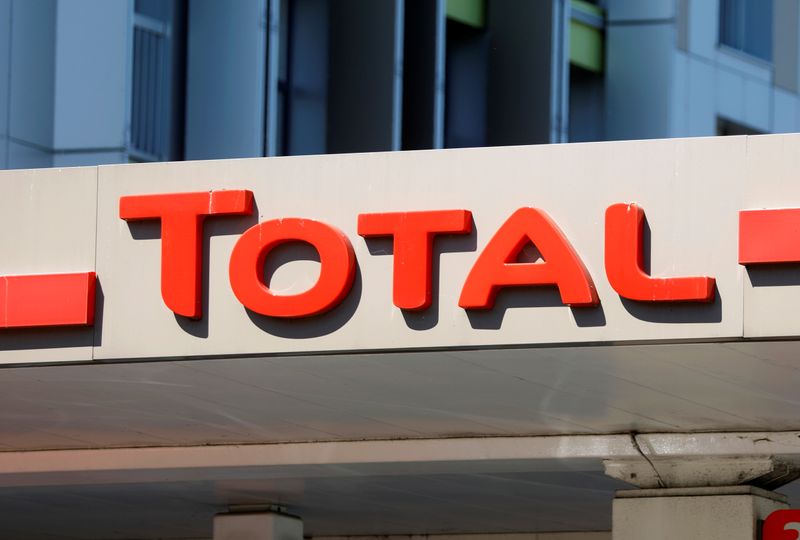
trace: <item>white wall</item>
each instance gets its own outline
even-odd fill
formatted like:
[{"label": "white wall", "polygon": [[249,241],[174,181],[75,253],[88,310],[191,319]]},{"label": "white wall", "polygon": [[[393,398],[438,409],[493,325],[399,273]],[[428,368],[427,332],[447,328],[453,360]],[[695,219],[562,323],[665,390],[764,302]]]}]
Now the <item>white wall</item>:
[{"label": "white wall", "polygon": [[125,148],[127,137],[128,111],[127,79],[130,68],[129,50],[132,0],[0,0],[0,148],[0,168],[22,168],[126,162]]},{"label": "white wall", "polygon": [[220,2],[216,0],[194,0],[190,6],[188,27],[186,127],[185,159],[207,159],[262,156],[264,151],[265,115],[266,48],[267,30],[266,22],[267,0],[238,0],[234,2]]},{"label": "white wall", "polygon": [[606,38],[607,55],[606,75],[606,137],[611,140],[656,138],[665,137],[669,132],[671,105],[672,57],[676,41],[676,32],[674,14],[674,2],[667,0],[644,2],[629,0],[611,0],[608,4]]}]

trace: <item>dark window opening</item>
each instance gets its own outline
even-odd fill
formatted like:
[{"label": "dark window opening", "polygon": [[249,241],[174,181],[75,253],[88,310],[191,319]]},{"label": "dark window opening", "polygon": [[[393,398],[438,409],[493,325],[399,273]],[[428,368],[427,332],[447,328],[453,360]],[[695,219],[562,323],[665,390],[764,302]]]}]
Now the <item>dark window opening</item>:
[{"label": "dark window opening", "polygon": [[186,3],[182,0],[136,0],[134,17],[131,125],[129,155],[132,161],[155,161],[178,160],[183,158],[183,147],[185,90],[186,24]]},{"label": "dark window opening", "polygon": [[451,148],[466,147],[478,147],[487,145],[487,109],[488,89],[489,35],[487,31],[448,19],[446,29],[447,40],[446,53],[445,117],[445,147]]},{"label": "dark window opening", "polygon": [[329,75],[330,6],[328,0],[282,0],[280,32],[280,45],[281,51],[278,74],[278,117],[277,121],[278,155],[291,155],[324,154],[327,150],[326,130]]},{"label": "dark window opening", "polygon": [[723,136],[746,135],[754,135],[763,134],[764,132],[737,122],[725,118],[719,117],[717,119],[717,135]]},{"label": "dark window opening", "polygon": [[440,12],[443,7],[441,3],[429,0],[404,0],[404,35],[402,109],[402,149],[412,150],[438,148],[442,146],[444,95],[442,65],[444,58],[444,33],[445,14]]},{"label": "dark window opening", "polygon": [[602,73],[597,73],[572,65],[570,69],[569,80],[569,126],[568,141],[573,142],[588,142],[605,140],[605,107],[604,78]]},{"label": "dark window opening", "polygon": [[720,0],[719,39],[720,44],[736,49],[766,61],[772,61],[773,0]]}]

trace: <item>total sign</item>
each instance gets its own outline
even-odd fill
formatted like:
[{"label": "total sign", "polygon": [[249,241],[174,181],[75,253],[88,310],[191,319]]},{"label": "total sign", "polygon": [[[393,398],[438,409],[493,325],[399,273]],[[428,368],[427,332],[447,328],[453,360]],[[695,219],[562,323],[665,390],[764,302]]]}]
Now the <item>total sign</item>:
[{"label": "total sign", "polygon": [[[246,230],[234,244],[228,268],[232,291],[246,309],[267,317],[294,318],[317,316],[337,307],[351,291],[357,263],[354,249],[346,234],[333,225],[307,218],[289,217],[263,221]],[[481,251],[465,282],[457,305],[465,309],[492,309],[498,292],[505,288],[525,286],[557,286],[563,305],[587,307],[600,304],[592,276],[556,223],[541,209],[526,207],[515,210]],[[203,223],[206,217],[247,215],[252,212],[253,192],[238,190],[130,196],[120,198],[120,218],[129,221],[156,219],[161,222],[161,292],[165,305],[178,315],[195,319],[202,318],[201,288]],[[468,234],[472,231],[472,212],[463,209],[359,214],[357,232],[365,238],[390,237],[393,241],[393,305],[404,310],[425,310],[432,306],[432,269],[434,238],[441,235]],[[652,278],[643,270],[643,211],[634,204],[617,204],[606,209],[605,264],[610,285],[624,298],[647,302],[710,302],[714,296],[714,277]],[[319,277],[311,288],[298,294],[278,294],[266,284],[265,260],[276,247],[289,242],[305,242],[314,248],[320,259]],[[768,259],[776,251],[764,250],[763,243],[772,244],[769,233],[800,228],[800,210],[751,212],[742,214],[741,262],[775,262]],[[542,254],[539,262],[518,262],[523,248],[530,244]],[[786,242],[782,242],[777,253],[800,261],[800,246],[779,251]],[[763,256],[751,256],[756,250]]]},{"label": "total sign", "polygon": [[800,334],[795,300],[800,298],[800,181],[800,136],[764,136],[193,162],[7,172],[0,174],[0,215],[4,221],[0,287],[1,361],[43,361],[427,348],[688,340],[731,340]]}]

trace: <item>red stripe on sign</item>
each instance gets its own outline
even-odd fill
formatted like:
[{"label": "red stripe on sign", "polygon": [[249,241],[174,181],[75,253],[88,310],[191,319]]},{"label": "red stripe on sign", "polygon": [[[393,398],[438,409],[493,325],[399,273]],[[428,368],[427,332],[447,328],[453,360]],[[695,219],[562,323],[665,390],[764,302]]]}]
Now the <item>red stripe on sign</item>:
[{"label": "red stripe on sign", "polygon": [[739,263],[743,265],[796,262],[800,262],[800,209],[753,210],[739,211]]},{"label": "red stripe on sign", "polygon": [[96,278],[94,271],[84,273],[5,276],[0,276],[0,328],[14,328],[77,325],[92,325],[94,321],[95,293]]}]

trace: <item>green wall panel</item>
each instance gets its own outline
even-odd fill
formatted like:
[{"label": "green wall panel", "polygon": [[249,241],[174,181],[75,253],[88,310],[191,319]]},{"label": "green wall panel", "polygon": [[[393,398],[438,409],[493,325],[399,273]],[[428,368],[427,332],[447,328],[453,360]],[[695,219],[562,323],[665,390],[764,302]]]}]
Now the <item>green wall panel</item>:
[{"label": "green wall panel", "polygon": [[576,11],[591,18],[596,18],[602,23],[603,11],[599,7],[580,0],[572,0],[571,5],[573,12],[573,17],[570,22],[570,35],[569,54],[571,64],[575,65],[593,72],[603,72],[604,38],[602,27],[593,26],[574,16]]},{"label": "green wall panel", "polygon": [[448,18],[474,27],[481,28],[485,25],[485,0],[447,0],[446,7],[446,14]]}]

